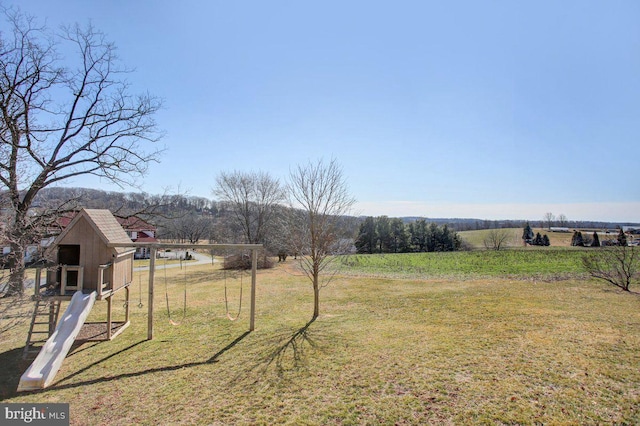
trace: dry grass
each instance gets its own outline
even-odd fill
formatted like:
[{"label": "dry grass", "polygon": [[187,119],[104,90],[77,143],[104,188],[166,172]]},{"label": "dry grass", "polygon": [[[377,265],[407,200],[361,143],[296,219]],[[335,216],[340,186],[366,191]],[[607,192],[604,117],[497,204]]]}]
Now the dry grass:
[{"label": "dry grass", "polygon": [[[569,232],[551,232],[545,228],[533,228],[534,235],[538,233],[542,235],[547,235],[550,241],[551,247],[570,247],[573,231]],[[475,230],[473,231],[464,231],[457,233],[474,248],[485,249],[484,240],[491,230]],[[507,241],[507,246],[512,248],[523,247],[523,239],[522,241],[523,228],[507,228],[510,235]],[[605,236],[599,232],[600,238]],[[589,232],[588,235],[591,236],[593,232]]]},{"label": "dry grass", "polygon": [[[449,279],[395,279],[339,277],[322,292],[322,317],[308,325],[312,306],[310,285],[289,266],[259,272],[256,330],[248,334],[248,278],[243,278],[245,306],[239,322],[227,321],[224,306],[224,276],[203,265],[186,270],[167,271],[171,311],[181,325],[172,327],[167,319],[162,272],[157,273],[155,340],[146,341],[146,294],[142,299],[145,307],[138,310],[138,283],[133,286],[132,326],[112,342],[86,344],[76,348],[65,361],[52,388],[32,394],[14,394],[23,367],[18,358],[26,331],[24,327],[4,336],[0,348],[2,365],[0,394],[5,402],[71,402],[71,424],[511,424],[557,424],[640,423],[640,301],[637,295],[624,294],[597,283],[574,280],[539,282],[501,278],[457,280]],[[230,303],[237,307],[240,281],[227,276]],[[186,280],[188,301],[186,316],[182,318],[182,299]],[[100,302],[91,317],[98,320],[105,310]]]}]

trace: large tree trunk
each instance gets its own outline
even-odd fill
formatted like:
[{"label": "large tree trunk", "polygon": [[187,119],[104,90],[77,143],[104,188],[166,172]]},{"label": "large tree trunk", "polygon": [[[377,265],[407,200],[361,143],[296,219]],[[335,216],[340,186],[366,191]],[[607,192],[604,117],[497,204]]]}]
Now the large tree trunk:
[{"label": "large tree trunk", "polygon": [[22,295],[24,291],[25,264],[25,260],[24,256],[25,252],[22,244],[16,243],[11,243],[11,252],[9,256],[9,265],[10,269],[9,280],[6,293],[6,296]]}]

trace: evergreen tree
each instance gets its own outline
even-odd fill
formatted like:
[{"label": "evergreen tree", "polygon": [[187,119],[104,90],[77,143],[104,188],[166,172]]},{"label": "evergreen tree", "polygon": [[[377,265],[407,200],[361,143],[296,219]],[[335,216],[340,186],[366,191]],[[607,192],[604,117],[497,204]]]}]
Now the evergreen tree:
[{"label": "evergreen tree", "polygon": [[375,251],[377,239],[376,229],[374,219],[373,217],[367,217],[364,222],[361,223],[359,229],[359,233],[355,243],[356,248],[358,253],[367,253],[371,254]]},{"label": "evergreen tree", "polygon": [[543,237],[543,245],[546,246],[550,246],[550,241],[547,235],[545,234]]},{"label": "evergreen tree", "polygon": [[376,221],[376,231],[378,239],[378,253],[388,253],[390,245],[391,238],[390,225],[390,219],[386,216],[379,216]]},{"label": "evergreen tree", "polygon": [[577,246],[578,232],[579,231],[574,231],[571,242],[571,246]]},{"label": "evergreen tree", "polygon": [[621,227],[617,237],[618,243],[621,246],[627,246],[627,238],[622,228]]},{"label": "evergreen tree", "polygon": [[432,252],[436,251],[438,247],[438,243],[440,239],[440,230],[435,223],[430,223],[428,228],[427,237],[427,244],[426,244],[428,252]]},{"label": "evergreen tree", "polygon": [[390,220],[390,251],[394,253],[406,252],[409,251],[409,236],[404,222],[399,218],[394,218]]},{"label": "evergreen tree", "polygon": [[593,236],[593,240],[591,246],[592,247],[600,247],[600,243],[598,234],[596,233],[598,232],[594,232]]},{"label": "evergreen tree", "polygon": [[528,242],[530,245],[534,237],[534,234],[529,222],[527,222],[523,232],[522,239],[524,240],[525,246]]},{"label": "evergreen tree", "polygon": [[414,251],[423,252],[427,250],[427,240],[428,226],[427,222],[423,219],[419,219],[409,225],[409,229],[411,242]]},{"label": "evergreen tree", "polygon": [[442,230],[440,234],[439,251],[455,251],[455,232],[449,229],[448,225],[444,224]]},{"label": "evergreen tree", "polygon": [[581,232],[579,231],[578,230],[576,237],[576,241],[575,246],[578,246],[583,247],[584,245],[583,237]]},{"label": "evergreen tree", "polygon": [[540,233],[538,232],[535,237],[532,244],[534,245],[541,246],[543,245],[543,239]]}]

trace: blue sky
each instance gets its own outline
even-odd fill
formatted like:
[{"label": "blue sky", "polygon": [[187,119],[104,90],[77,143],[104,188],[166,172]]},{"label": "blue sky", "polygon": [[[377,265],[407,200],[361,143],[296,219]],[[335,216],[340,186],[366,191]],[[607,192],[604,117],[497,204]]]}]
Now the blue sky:
[{"label": "blue sky", "polygon": [[[357,203],[355,214],[372,215],[541,220],[546,211],[576,219],[640,222],[640,2],[636,1],[315,1],[153,1],[21,0],[20,9],[46,19],[49,25],[90,21],[117,45],[121,60],[137,70],[128,77],[133,92],[149,91],[164,100],[164,109],[157,116],[167,150],[160,164],[152,166],[141,187],[147,193],[161,193],[168,188],[210,198],[215,176],[222,170],[262,170],[284,180],[292,166],[319,158],[336,158],[341,164]],[[112,188],[105,183],[83,179],[72,185]]]}]

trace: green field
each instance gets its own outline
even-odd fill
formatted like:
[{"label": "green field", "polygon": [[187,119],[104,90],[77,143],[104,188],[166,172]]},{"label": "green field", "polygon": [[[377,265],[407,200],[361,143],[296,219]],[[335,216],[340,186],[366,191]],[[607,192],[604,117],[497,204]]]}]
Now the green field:
[{"label": "green field", "polygon": [[559,249],[550,247],[534,247],[523,249],[513,249],[496,251],[490,250],[458,252],[364,255],[355,255],[343,258],[339,262],[341,272],[353,275],[378,276],[410,278],[429,278],[442,277],[455,278],[488,277],[543,278],[556,278],[560,276],[581,276],[583,272],[581,260],[586,250]]},{"label": "green field", "polygon": [[[345,259],[340,273],[321,293],[321,316],[311,324],[312,290],[292,260],[258,274],[256,331],[247,334],[248,280],[244,279],[244,305],[240,320],[231,323],[225,316],[224,276],[207,264],[168,271],[166,283],[162,273],[156,279],[155,314],[155,339],[146,341],[146,275],[141,275],[144,308],[132,307],[132,326],[113,341],[79,345],[66,359],[51,388],[37,393],[15,394],[18,379],[26,365],[19,359],[26,332],[26,323],[3,335],[0,344],[0,399],[4,402],[70,402],[72,425],[241,424],[339,425],[366,424],[640,424],[640,297],[585,279],[576,268],[574,250],[517,250],[500,253],[436,253],[425,255],[356,256]],[[238,308],[240,279],[227,278],[230,309]],[[103,319],[105,302],[98,302],[90,319]],[[164,297],[167,288],[171,315],[180,325],[170,326]],[[136,276],[132,299],[138,305],[140,287]],[[557,277],[549,280],[523,279],[537,274]],[[185,286],[188,292],[186,316],[182,311]],[[122,294],[114,305],[122,314]]]}]

